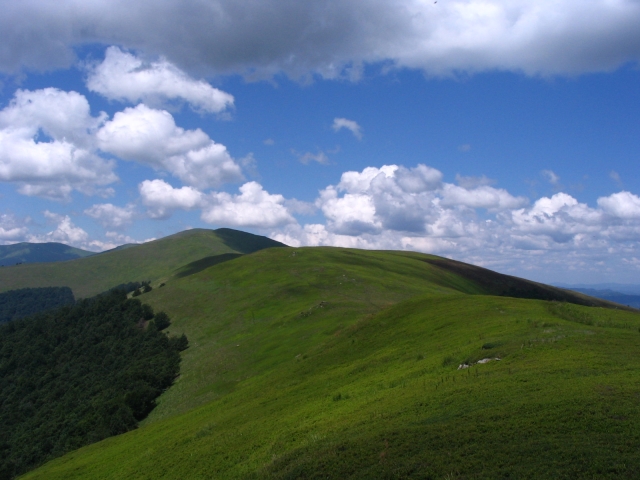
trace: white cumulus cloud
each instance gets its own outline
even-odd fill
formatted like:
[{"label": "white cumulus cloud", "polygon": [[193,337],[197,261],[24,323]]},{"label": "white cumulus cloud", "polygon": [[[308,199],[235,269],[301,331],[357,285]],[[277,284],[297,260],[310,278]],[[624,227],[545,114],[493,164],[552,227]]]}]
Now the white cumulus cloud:
[{"label": "white cumulus cloud", "polygon": [[15,215],[9,214],[0,214],[0,243],[4,244],[17,242],[23,240],[28,232],[28,229],[26,225],[26,221],[16,218]]},{"label": "white cumulus cloud", "polygon": [[202,80],[198,81],[193,79],[165,59],[152,62],[145,62],[132,54],[124,51],[117,47],[114,46],[107,48],[104,61],[91,68],[87,80],[87,86],[90,90],[98,93],[110,99],[135,103],[142,101],[148,104],[157,104],[161,105],[169,101],[177,100],[189,103],[194,110],[202,112],[219,113],[233,106],[234,100],[233,96],[214,87]]},{"label": "white cumulus cloud", "polygon": [[92,195],[101,187],[118,180],[113,172],[114,162],[104,160],[93,152],[93,133],[104,120],[104,115],[92,118],[88,102],[85,97],[75,92],[66,92],[53,88],[32,91],[18,90],[10,104],[0,112],[0,181],[17,183],[20,193],[56,199],[67,199],[73,189]]},{"label": "white cumulus cloud", "polygon": [[363,193],[369,190],[372,180],[381,174],[387,177],[392,177],[397,169],[398,167],[394,165],[387,166],[386,165],[380,168],[374,167],[367,167],[361,172],[352,171],[344,172],[338,185],[337,186],[338,190],[345,191],[349,193]]},{"label": "white cumulus cloud", "polygon": [[51,212],[47,210],[43,214],[50,222],[56,225],[55,229],[41,235],[30,235],[27,240],[34,243],[55,242],[62,243],[80,248],[87,248],[89,240],[89,236],[87,232],[73,223],[68,215],[62,215]]},{"label": "white cumulus cloud", "polygon": [[566,193],[561,192],[549,197],[543,197],[537,200],[531,208],[515,210],[510,213],[515,229],[521,232],[537,235],[545,235],[560,243],[568,242],[573,239],[579,234],[593,233],[599,231],[602,225],[602,213],[587,206]]},{"label": "white cumulus cloud", "polygon": [[499,210],[519,208],[527,204],[528,200],[523,197],[515,197],[510,194],[504,189],[497,189],[490,186],[484,185],[469,189],[451,184],[445,184],[442,190],[442,199],[439,205],[446,206],[464,206],[472,208],[483,208],[491,210]]},{"label": "white cumulus cloud", "polygon": [[120,229],[132,223],[135,216],[135,206],[130,204],[124,207],[119,207],[107,202],[106,204],[95,204],[91,207],[85,210],[84,213],[97,221],[106,228]]},{"label": "white cumulus cloud", "polygon": [[144,180],[138,187],[142,202],[145,206],[149,207],[148,214],[153,218],[165,218],[171,215],[174,210],[190,210],[202,206],[204,197],[201,192],[192,187],[186,186],[179,188],[175,188],[163,180],[155,179],[157,180]]},{"label": "white cumulus cloud", "polygon": [[640,197],[627,191],[623,191],[606,197],[602,197],[598,199],[597,203],[606,213],[622,219],[640,219]]},{"label": "white cumulus cloud", "polygon": [[325,217],[329,222],[332,231],[339,233],[350,235],[356,235],[366,232],[378,232],[382,227],[381,223],[376,217],[376,210],[372,197],[366,194],[348,193],[341,196],[335,187],[330,186],[322,191],[316,203],[323,213]]},{"label": "white cumulus cloud", "polygon": [[444,208],[467,206],[498,209],[514,203],[515,199],[504,191],[481,186],[471,191],[449,184],[442,184],[442,172],[422,164],[412,168],[394,165],[386,165],[380,168],[368,167],[361,172],[344,172],[337,186],[330,186],[322,190],[316,204],[328,220],[327,227],[329,231],[344,235],[374,234],[387,230],[403,232],[425,232],[429,230],[438,235],[443,235],[447,232],[455,232],[460,235],[460,230],[451,219],[451,214]]},{"label": "white cumulus cloud", "polygon": [[277,194],[269,194],[259,183],[252,181],[240,186],[240,194],[232,195],[225,192],[213,192],[207,199],[208,205],[203,209],[202,218],[206,223],[235,227],[264,228],[273,228],[296,222],[284,205],[285,201],[284,196]]},{"label": "white cumulus cloud", "polygon": [[100,149],[124,159],[139,162],[160,170],[166,170],[187,184],[201,189],[218,186],[223,183],[241,181],[243,177],[240,167],[229,154],[225,146],[214,142],[200,129],[186,130],[176,125],[173,116],[165,110],[156,110],[141,104],[133,108],[128,108],[118,113],[99,130],[96,135]]}]

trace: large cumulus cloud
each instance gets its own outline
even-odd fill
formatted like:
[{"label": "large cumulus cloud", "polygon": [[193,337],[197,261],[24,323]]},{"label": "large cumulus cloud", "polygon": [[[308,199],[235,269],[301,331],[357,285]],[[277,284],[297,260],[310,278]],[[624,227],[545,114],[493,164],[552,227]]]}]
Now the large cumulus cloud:
[{"label": "large cumulus cloud", "polygon": [[200,209],[202,221],[219,226],[265,229],[274,228],[296,223],[291,211],[299,211],[302,203],[294,199],[288,202],[282,195],[268,193],[258,182],[252,181],[246,183],[239,188],[239,194],[232,194],[221,191],[213,191],[206,193],[189,186],[175,188],[163,180],[144,180],[139,186],[139,190],[142,203],[148,208],[147,215],[158,219],[169,217],[175,210],[189,210]]},{"label": "large cumulus cloud", "polygon": [[125,160],[135,161],[157,170],[167,171],[186,184],[201,188],[218,187],[224,183],[241,181],[244,177],[240,165],[232,158],[224,145],[215,142],[200,129],[186,130],[176,125],[174,118],[168,111],[155,109],[142,104],[117,112],[111,120],[104,112],[92,117],[88,99],[77,92],[47,88],[33,91],[18,90],[8,105],[0,111],[0,182],[16,183],[21,194],[68,201],[72,192],[76,190],[89,195],[98,194],[109,196],[113,191],[105,186],[119,180],[115,173],[116,164],[114,160],[104,158],[105,152]]},{"label": "large cumulus cloud", "polygon": [[315,204],[326,216],[328,230],[334,233],[347,235],[376,234],[386,230],[415,234],[442,236],[463,236],[472,223],[468,221],[462,222],[458,219],[474,217],[475,209],[483,209],[497,212],[522,206],[528,202],[525,198],[513,196],[504,190],[485,185],[469,188],[442,182],[443,174],[435,169],[422,164],[411,168],[394,165],[378,167],[367,167],[361,172],[345,172],[336,186],[331,185],[322,190]]},{"label": "large cumulus cloud", "polygon": [[148,215],[152,218],[160,219],[169,217],[176,210],[190,210],[198,207],[203,206],[204,197],[203,193],[192,187],[186,186],[179,188],[175,188],[163,180],[156,179],[154,180],[145,180],[139,186],[140,197],[143,204],[148,207]]},{"label": "large cumulus cloud", "polygon": [[75,92],[67,92],[52,88],[33,91],[18,90],[10,104],[0,112],[0,181],[17,183],[20,193],[58,199],[67,199],[74,189],[87,193],[95,193],[96,189],[118,180],[113,171],[115,164],[98,156],[93,149],[93,135],[104,120],[104,115],[91,117],[89,104],[85,97]]},{"label": "large cumulus cloud", "polygon": [[90,43],[118,44],[163,56],[185,68],[210,73],[240,73],[265,77],[283,71],[296,78],[315,73],[325,77],[358,76],[363,64],[374,62],[421,69],[430,74],[501,69],[537,74],[569,74],[613,69],[627,61],[637,62],[640,56],[640,6],[636,0],[442,0],[438,2],[419,0],[310,0],[302,2],[295,0],[210,0],[131,1],[117,0],[61,0],[53,3],[43,0],[26,0],[19,2],[3,0],[0,21],[0,43],[13,47],[0,49],[0,69],[13,72],[22,68],[48,68],[66,66],[74,59],[72,47]]},{"label": "large cumulus cloud", "polygon": [[284,205],[285,201],[284,196],[277,194],[271,194],[263,189],[259,183],[252,181],[241,186],[239,194],[233,195],[223,192],[213,192],[207,200],[207,205],[203,211],[202,218],[207,223],[237,227],[250,227],[264,229],[278,227],[289,224],[295,223],[295,220]]},{"label": "large cumulus cloud", "polygon": [[126,160],[130,160],[145,164],[155,169],[162,169],[170,172],[187,184],[202,188],[218,186],[226,182],[235,182],[243,179],[241,169],[228,152],[225,146],[214,142],[202,129],[186,130],[176,125],[173,116],[165,110],[156,110],[141,104],[133,108],[128,108],[121,112],[117,112],[95,135],[100,149]]},{"label": "large cumulus cloud", "polygon": [[232,106],[234,101],[233,96],[213,87],[205,81],[197,81],[187,75],[165,59],[150,62],[146,62],[132,54],[124,51],[112,45],[106,51],[104,61],[90,68],[87,83],[88,89],[101,94],[110,99],[135,103],[142,101],[151,105],[162,105],[167,103],[188,102],[194,110],[204,113],[219,113]]}]

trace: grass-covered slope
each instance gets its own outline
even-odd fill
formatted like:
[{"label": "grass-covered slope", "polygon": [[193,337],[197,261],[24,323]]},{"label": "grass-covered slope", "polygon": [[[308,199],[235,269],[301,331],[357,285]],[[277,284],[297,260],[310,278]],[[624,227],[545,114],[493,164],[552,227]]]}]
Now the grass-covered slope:
[{"label": "grass-covered slope", "polygon": [[170,276],[178,268],[207,256],[232,253],[241,254],[250,253],[259,249],[283,245],[268,238],[227,229],[211,230],[193,229],[140,245],[110,251],[84,258],[65,262],[42,264],[27,264],[0,268],[0,291],[31,287],[70,286],[76,298],[85,298],[99,293],[121,283],[146,280],[157,281]]},{"label": "grass-covered slope", "polygon": [[63,244],[50,242],[46,243],[31,243],[23,242],[10,245],[0,245],[0,266],[9,266],[21,263],[52,262],[56,262],[82,258],[94,255],[94,252],[90,252]]},{"label": "grass-covered slope", "polygon": [[[173,318],[172,333],[187,333],[191,347],[183,354],[181,378],[162,397],[143,428],[82,449],[47,464],[24,478],[533,478],[637,478],[640,474],[640,410],[637,405],[640,397],[640,319],[635,312],[546,301],[483,295],[482,286],[467,275],[426,262],[436,257],[415,254],[316,248],[312,249],[269,249],[222,263],[170,282],[141,297],[159,310],[165,310]],[[473,365],[458,371],[459,364]]]}]

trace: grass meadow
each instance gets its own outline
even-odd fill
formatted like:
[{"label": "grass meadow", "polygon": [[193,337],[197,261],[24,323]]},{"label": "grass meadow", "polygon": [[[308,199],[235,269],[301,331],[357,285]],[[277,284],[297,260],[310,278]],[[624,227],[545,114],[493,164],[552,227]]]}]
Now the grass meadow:
[{"label": "grass meadow", "polygon": [[633,311],[491,295],[476,281],[424,261],[434,257],[404,252],[375,252],[330,248],[266,249],[167,280],[165,285],[139,298],[172,317],[171,334],[187,333],[191,347],[183,353],[181,374],[139,429],[89,446],[55,460],[23,477],[31,479],[111,479],[132,478],[247,479],[394,478],[439,479],[561,478],[636,478],[640,477],[640,316]]}]

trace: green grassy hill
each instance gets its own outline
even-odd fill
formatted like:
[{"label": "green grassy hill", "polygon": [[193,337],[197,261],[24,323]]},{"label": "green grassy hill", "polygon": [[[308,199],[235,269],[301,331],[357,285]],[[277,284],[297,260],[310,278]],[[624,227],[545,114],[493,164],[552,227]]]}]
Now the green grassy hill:
[{"label": "green grassy hill", "polygon": [[640,477],[640,372],[640,318],[636,311],[604,307],[612,304],[432,256],[403,252],[375,252],[327,248],[266,249],[209,266],[206,260],[182,269],[162,288],[143,295],[142,300],[172,316],[171,334],[187,333],[191,347],[183,353],[181,374],[140,429],[95,444],[57,459],[24,477],[45,479],[198,478],[631,478]]},{"label": "green grassy hill", "polygon": [[25,263],[32,263],[55,262],[70,260],[78,258],[82,258],[94,255],[94,252],[87,251],[69,246],[64,244],[51,242],[45,243],[31,243],[24,242],[10,245],[0,245],[0,266],[8,266]]},{"label": "green grassy hill", "polygon": [[264,248],[284,245],[268,238],[228,229],[209,230],[193,229],[140,245],[131,245],[126,248],[116,249],[88,257],[69,261],[44,264],[26,264],[0,268],[0,292],[29,287],[70,286],[76,298],[85,298],[104,291],[119,284],[134,281],[151,281],[157,283],[171,276],[176,269],[207,256],[214,256],[224,254],[246,254]]}]

